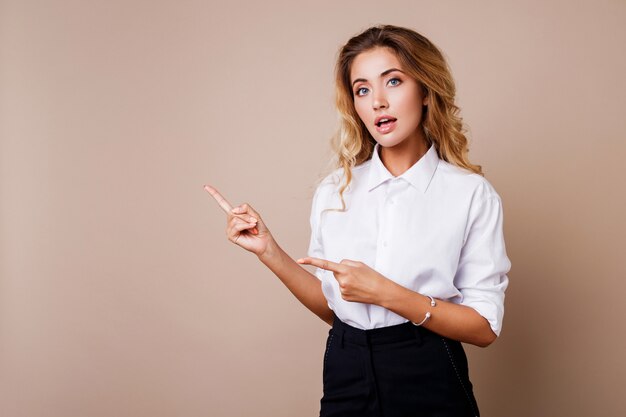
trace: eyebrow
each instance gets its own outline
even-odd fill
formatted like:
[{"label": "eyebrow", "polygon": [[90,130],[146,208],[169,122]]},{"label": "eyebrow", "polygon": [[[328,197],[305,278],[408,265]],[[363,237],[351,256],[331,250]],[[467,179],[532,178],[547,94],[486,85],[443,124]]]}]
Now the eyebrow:
[{"label": "eyebrow", "polygon": [[[399,71],[397,72],[405,73],[401,70],[396,68],[391,68],[384,71],[379,75],[382,77],[394,71]],[[357,79],[356,79],[352,82],[352,86],[358,82],[362,81],[367,82],[367,80],[363,78],[359,78]]]}]

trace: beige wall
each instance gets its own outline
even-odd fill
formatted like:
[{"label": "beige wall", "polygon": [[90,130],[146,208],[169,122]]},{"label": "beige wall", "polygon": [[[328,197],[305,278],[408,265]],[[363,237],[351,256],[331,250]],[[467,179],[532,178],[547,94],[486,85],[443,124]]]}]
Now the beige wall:
[{"label": "beige wall", "polygon": [[502,337],[486,350],[467,346],[476,393],[484,416],[626,416],[623,386],[626,375],[624,235],[626,204],[624,180],[626,85],[626,5],[625,1],[547,2],[354,1],[301,3],[271,0],[226,6],[226,2],[188,1],[11,1],[0,4],[0,415],[9,417],[192,416],[317,416],[321,391],[321,362],[328,327],[306,310],[255,257],[225,240],[223,214],[201,187],[212,182],[234,203],[248,202],[258,209],[281,245],[295,258],[305,254],[309,238],[308,218],[314,181],[324,167],[335,120],[332,98],[332,68],[337,47],[370,24],[387,23],[410,26],[432,39],[448,56],[458,87],[458,99],[472,139],[471,154],[504,199],[507,248],[513,264]]}]

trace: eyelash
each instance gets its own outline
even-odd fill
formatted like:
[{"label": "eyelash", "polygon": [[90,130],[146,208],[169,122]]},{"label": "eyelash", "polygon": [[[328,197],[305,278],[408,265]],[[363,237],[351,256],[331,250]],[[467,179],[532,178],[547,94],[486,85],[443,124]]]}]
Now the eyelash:
[{"label": "eyelash", "polygon": [[[358,93],[363,89],[368,89],[365,87],[360,87],[355,91],[355,95],[358,96],[362,96],[362,95]],[[394,80],[400,82],[397,84],[392,86],[394,86],[394,87],[400,84],[399,83],[401,83],[401,80],[397,78],[391,78],[388,82],[388,83]]]}]

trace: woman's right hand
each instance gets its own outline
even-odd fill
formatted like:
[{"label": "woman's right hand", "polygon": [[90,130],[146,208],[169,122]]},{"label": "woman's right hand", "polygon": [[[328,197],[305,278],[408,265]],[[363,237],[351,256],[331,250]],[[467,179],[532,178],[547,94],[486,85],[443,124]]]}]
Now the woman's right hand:
[{"label": "woman's right hand", "polygon": [[227,221],[226,236],[230,241],[247,250],[259,256],[264,253],[274,239],[258,213],[248,204],[243,204],[233,208],[221,194],[213,187],[205,184],[204,189],[211,194],[226,213],[227,215]]}]

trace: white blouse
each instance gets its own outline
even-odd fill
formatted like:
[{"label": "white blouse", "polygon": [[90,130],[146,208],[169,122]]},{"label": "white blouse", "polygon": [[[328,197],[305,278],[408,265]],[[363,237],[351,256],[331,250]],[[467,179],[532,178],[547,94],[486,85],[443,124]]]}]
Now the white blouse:
[{"label": "white blouse", "polygon": [[[342,180],[343,168],[336,169],[319,184],[313,198],[310,220],[311,234],[308,256],[339,262],[344,259],[360,261],[397,283],[416,292],[471,307],[488,320],[495,334],[499,336],[502,324],[504,296],[511,264],[506,254],[503,232],[503,216],[501,199],[489,182],[482,176],[462,169],[440,159],[433,145],[418,162],[400,176],[395,177],[386,169],[379,156],[380,145],[376,145],[371,159],[352,169],[352,181],[343,194],[347,212],[331,211],[325,209],[342,207],[338,191]],[[332,272],[317,268],[315,273],[322,283],[322,289],[329,306],[340,320],[357,328],[370,329],[405,323],[407,319],[381,306],[343,300],[336,280]]]}]

